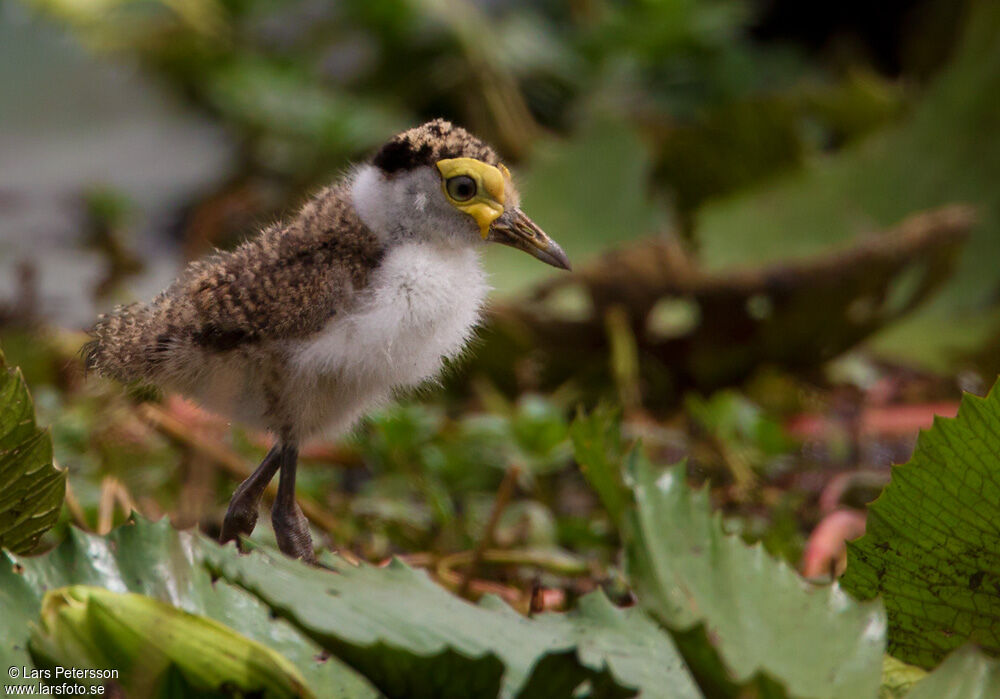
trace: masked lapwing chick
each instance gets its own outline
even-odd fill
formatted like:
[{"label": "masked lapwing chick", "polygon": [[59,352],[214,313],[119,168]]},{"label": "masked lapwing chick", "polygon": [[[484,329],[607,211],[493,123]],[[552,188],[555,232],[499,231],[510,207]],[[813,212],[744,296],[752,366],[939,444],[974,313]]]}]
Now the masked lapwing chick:
[{"label": "masked lapwing chick", "polygon": [[448,121],[435,120],[395,136],[367,161],[311,199],[291,221],[271,226],[235,249],[192,263],[173,284],[149,303],[121,307],[98,320],[84,354],[89,367],[117,380],[150,382],[195,398],[207,407],[245,423],[273,431],[278,440],[255,472],[236,489],[224,518],[221,537],[223,543],[253,532],[263,490],[279,471],[279,488],[271,513],[278,547],[290,557],[315,560],[307,523],[294,498],[297,458],[300,441],[322,431],[345,432],[364,412],[401,389],[416,386],[438,375],[444,360],[460,354],[479,318],[488,288],[479,253],[489,241],[515,247],[555,267],[570,269],[563,250],[523,213],[510,174],[491,147]]}]

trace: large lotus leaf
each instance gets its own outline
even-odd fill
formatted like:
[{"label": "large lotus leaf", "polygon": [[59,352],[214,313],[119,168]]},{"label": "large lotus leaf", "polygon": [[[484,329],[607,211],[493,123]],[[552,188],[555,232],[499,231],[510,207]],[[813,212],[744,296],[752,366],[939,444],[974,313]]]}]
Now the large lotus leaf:
[{"label": "large lotus leaf", "polygon": [[259,552],[243,557],[232,557],[226,549],[214,547],[206,552],[210,564],[220,576],[253,592],[312,638],[370,678],[385,695],[394,697],[495,696],[572,696],[574,689],[587,680],[593,697],[631,695],[624,687],[637,687],[646,696],[699,697],[691,678],[668,637],[638,611],[617,611],[602,597],[586,598],[575,614],[527,619],[494,600],[482,606],[472,605],[440,588],[425,575],[396,560],[386,567],[352,566],[333,556],[324,560],[334,571],[311,568],[283,557]]},{"label": "large lotus leaf", "polygon": [[967,646],[952,653],[939,667],[918,683],[914,689],[906,695],[906,699],[1000,699],[1000,663],[987,657],[973,647]]},{"label": "large lotus leaf", "polygon": [[35,422],[33,403],[19,370],[8,369],[0,352],[0,547],[21,553],[30,551],[43,533],[53,526],[59,515],[65,493],[65,472],[53,467],[51,438],[47,430],[38,429]]},{"label": "large lotus leaf", "polygon": [[815,366],[848,349],[921,304],[948,278],[975,219],[968,207],[951,206],[909,217],[893,228],[842,250],[810,258],[727,272],[704,273],[693,266],[688,256],[669,238],[651,239],[609,252],[596,261],[536,286],[530,298],[493,307],[483,350],[476,358],[476,370],[489,373],[499,385],[516,385],[510,354],[531,355],[541,384],[554,388],[568,381],[591,398],[606,394],[610,384],[632,398],[640,385],[647,403],[666,405],[686,387],[717,388],[747,377],[758,366],[775,363],[795,367]]},{"label": "large lotus leaf", "polygon": [[[106,538],[90,535],[71,528],[67,537],[60,545],[42,556],[24,557],[0,552],[0,666],[31,666],[27,645],[30,625],[39,619],[42,598],[47,590],[78,584],[97,586],[116,592],[136,592],[168,603],[191,613],[209,617],[278,652],[293,662],[317,695],[344,698],[374,698],[378,694],[357,674],[334,658],[326,657],[321,648],[284,621],[272,618],[269,609],[253,596],[222,581],[213,582],[209,574],[199,563],[204,540],[189,533],[173,531],[166,519],[155,524],[137,517],[133,522],[114,530]],[[0,673],[3,682],[11,682],[6,673]]]},{"label": "large lotus leaf", "polygon": [[879,689],[886,625],[885,614],[879,602],[855,603],[836,586],[820,587],[809,585],[784,564],[773,559],[759,546],[749,546],[737,537],[725,534],[720,519],[711,513],[706,490],[694,491],[686,484],[683,466],[656,473],[638,449],[631,455],[629,466],[636,506],[627,519],[628,570],[640,604],[676,633],[688,660],[703,679],[722,665],[735,683],[756,683],[768,692],[803,697],[875,697]]},{"label": "large lotus leaf", "polygon": [[848,547],[848,568],[842,580],[845,589],[864,600],[881,594],[889,617],[889,652],[904,661],[924,667],[934,667],[945,654],[971,640],[993,655],[1000,654],[1000,486],[1000,391],[995,387],[986,398],[965,395],[956,418],[936,418],[933,428],[921,434],[910,462],[893,468],[892,481],[869,509],[866,534]]},{"label": "large lotus leaf", "polygon": [[997,333],[996,314],[983,314],[1000,286],[1000,161],[1000,45],[1000,4],[991,0],[971,1],[963,38],[950,65],[939,74],[912,113],[903,122],[829,158],[816,159],[807,169],[767,184],[764,188],[706,206],[698,215],[696,230],[703,264],[713,270],[813,256],[880,229],[913,213],[957,201],[975,205],[980,223],[973,231],[950,283],[917,316],[889,330],[875,344],[893,356],[936,365],[948,362],[954,352],[974,350],[992,328]]}]

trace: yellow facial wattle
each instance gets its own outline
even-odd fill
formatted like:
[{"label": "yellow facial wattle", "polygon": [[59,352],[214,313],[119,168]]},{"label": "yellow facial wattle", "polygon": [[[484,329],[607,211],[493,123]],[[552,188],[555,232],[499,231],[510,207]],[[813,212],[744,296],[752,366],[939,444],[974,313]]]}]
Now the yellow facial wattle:
[{"label": "yellow facial wattle", "polygon": [[[438,161],[436,165],[442,176],[442,185],[445,195],[455,207],[473,217],[480,229],[481,234],[484,239],[488,236],[490,226],[504,211],[506,181],[509,177],[509,173],[502,172],[496,167],[475,159],[463,157]],[[476,194],[466,201],[457,200],[448,192],[447,181],[460,176],[470,177],[476,184]]]}]

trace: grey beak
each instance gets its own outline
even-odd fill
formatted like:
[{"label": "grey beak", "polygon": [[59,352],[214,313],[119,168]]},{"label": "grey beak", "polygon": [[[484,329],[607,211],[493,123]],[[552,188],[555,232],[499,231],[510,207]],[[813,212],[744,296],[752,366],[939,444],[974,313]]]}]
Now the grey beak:
[{"label": "grey beak", "polygon": [[506,209],[503,214],[491,224],[487,240],[519,249],[550,265],[562,269],[571,270],[570,263],[566,255],[559,245],[548,236],[529,218],[519,209]]}]

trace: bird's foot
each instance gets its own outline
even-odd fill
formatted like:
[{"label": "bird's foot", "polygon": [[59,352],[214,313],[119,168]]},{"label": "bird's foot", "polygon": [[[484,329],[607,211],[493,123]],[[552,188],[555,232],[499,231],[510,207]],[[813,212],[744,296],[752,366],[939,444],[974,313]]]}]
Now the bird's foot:
[{"label": "bird's foot", "polygon": [[220,537],[220,543],[224,544],[233,540],[237,541],[238,548],[243,551],[243,547],[240,536],[249,536],[254,530],[258,517],[258,510],[259,498],[246,497],[246,493],[242,493],[238,489],[231,500],[223,520]]},{"label": "bird's foot", "polygon": [[277,503],[272,511],[272,524],[279,549],[285,554],[292,558],[300,559],[307,563],[315,565],[316,559],[307,521],[298,504],[293,502],[291,508],[280,508]]},{"label": "bird's foot", "polygon": [[224,518],[220,536],[220,544],[235,540],[242,552],[243,547],[239,537],[251,535],[257,521],[259,502],[267,486],[274,476],[280,466],[280,448],[276,446],[270,450],[256,470],[238,486],[231,499]]}]

